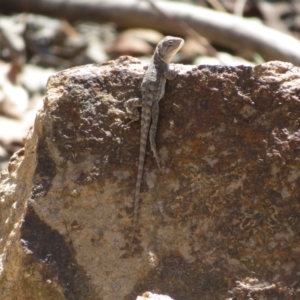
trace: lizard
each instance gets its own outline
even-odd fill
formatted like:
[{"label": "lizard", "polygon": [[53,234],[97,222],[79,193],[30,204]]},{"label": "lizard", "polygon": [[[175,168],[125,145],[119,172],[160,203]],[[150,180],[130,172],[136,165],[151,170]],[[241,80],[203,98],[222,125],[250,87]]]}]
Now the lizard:
[{"label": "lizard", "polygon": [[[164,95],[166,80],[173,80],[177,74],[176,70],[171,69],[169,65],[174,55],[180,50],[184,43],[184,40],[178,37],[167,36],[158,43],[142,81],[141,88],[142,97],[127,100],[124,105],[127,111],[128,116],[132,119],[128,124],[141,119],[140,143],[137,178],[136,183],[134,202],[133,225],[132,237],[129,246],[131,246],[134,240],[138,216],[138,205],[140,197],[140,192],[143,173],[148,136],[149,134],[150,145],[159,169],[161,170],[159,158],[157,152],[155,140],[156,135],[159,110],[159,102]],[[137,108],[137,107],[141,107],[141,116]]]}]

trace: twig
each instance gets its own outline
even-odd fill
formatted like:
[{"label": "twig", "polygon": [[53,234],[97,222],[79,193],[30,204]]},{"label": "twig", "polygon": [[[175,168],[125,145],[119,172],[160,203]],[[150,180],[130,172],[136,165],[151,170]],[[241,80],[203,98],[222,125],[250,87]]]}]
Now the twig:
[{"label": "twig", "polygon": [[224,6],[221,4],[219,0],[208,0],[211,5],[215,10],[223,12],[227,12]]},{"label": "twig", "polygon": [[243,14],[246,2],[248,1],[246,0],[236,0],[234,7],[234,14],[238,16],[243,16]]}]

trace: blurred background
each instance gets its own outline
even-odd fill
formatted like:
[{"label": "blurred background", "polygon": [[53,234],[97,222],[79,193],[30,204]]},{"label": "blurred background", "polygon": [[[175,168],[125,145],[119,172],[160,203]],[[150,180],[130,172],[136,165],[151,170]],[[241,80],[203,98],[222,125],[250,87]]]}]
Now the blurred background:
[{"label": "blurred background", "polygon": [[37,110],[41,108],[48,78],[59,70],[92,63],[102,63],[123,55],[136,56],[147,65],[157,43],[166,35],[182,36],[186,41],[184,46],[172,62],[188,64],[217,64],[233,66],[242,64],[252,66],[271,60],[283,60],[300,66],[300,0],[209,0],[179,1],[113,0],[109,1],[93,0],[0,0],[0,171],[6,167],[9,159],[13,153],[23,147],[23,138],[33,124]]}]

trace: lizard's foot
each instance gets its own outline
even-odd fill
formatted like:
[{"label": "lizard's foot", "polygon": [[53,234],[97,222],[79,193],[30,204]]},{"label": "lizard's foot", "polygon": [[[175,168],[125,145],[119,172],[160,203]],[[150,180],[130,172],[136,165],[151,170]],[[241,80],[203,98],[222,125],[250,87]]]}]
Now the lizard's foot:
[{"label": "lizard's foot", "polygon": [[126,114],[125,112],[121,110],[114,107],[110,107],[112,108],[109,108],[107,114],[113,116],[125,116]]},{"label": "lizard's foot", "polygon": [[140,119],[139,115],[138,117],[134,115],[130,114],[127,114],[127,118],[128,117],[132,120],[128,122],[125,126],[129,127],[130,124],[139,120]]}]

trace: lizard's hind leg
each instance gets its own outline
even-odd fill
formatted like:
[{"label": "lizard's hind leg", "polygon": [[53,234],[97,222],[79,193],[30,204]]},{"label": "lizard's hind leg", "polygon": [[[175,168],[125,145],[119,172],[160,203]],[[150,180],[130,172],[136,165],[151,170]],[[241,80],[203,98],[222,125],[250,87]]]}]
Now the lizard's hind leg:
[{"label": "lizard's hind leg", "polygon": [[140,118],[140,111],[136,108],[142,106],[142,99],[140,98],[133,98],[128,100],[124,103],[125,109],[126,107],[127,116],[131,119],[132,119],[127,125],[131,124],[131,123],[139,120]]}]

